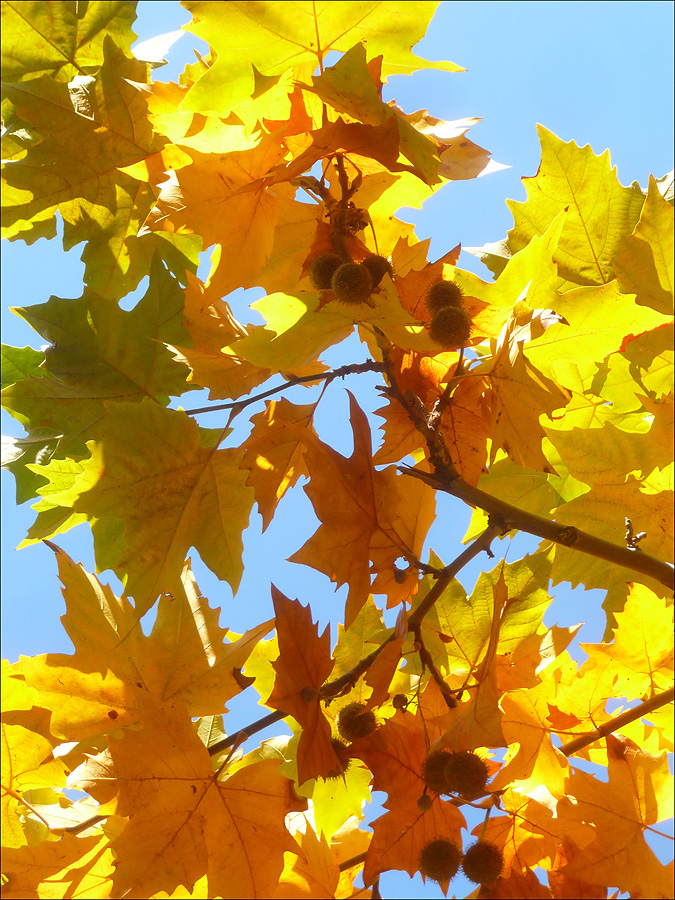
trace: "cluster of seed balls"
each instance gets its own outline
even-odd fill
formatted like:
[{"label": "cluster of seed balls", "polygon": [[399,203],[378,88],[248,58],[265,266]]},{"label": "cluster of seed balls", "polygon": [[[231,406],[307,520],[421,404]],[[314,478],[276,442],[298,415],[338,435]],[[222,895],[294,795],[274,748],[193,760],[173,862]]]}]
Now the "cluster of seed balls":
[{"label": "cluster of seed balls", "polygon": [[337,300],[352,305],[365,302],[385,274],[393,275],[391,263],[384,257],[372,254],[360,263],[346,262],[335,253],[324,253],[313,260],[310,266],[309,277],[316,290],[332,290]]},{"label": "cluster of seed balls", "polygon": [[[457,873],[461,864],[464,873],[468,879],[478,884],[494,881],[500,875],[504,859],[499,848],[490,842],[478,841],[463,853],[454,841],[440,838],[427,843],[420,854],[419,867],[422,874],[437,882],[449,882]],[[454,793],[466,799],[474,799],[484,791],[488,774],[486,762],[470,751],[455,752],[442,750],[430,753],[424,762],[422,774],[427,789],[437,794]],[[340,711],[336,725],[340,738],[332,738],[331,743],[340,763],[341,769],[328,774],[329,779],[343,776],[349,765],[349,743],[372,734],[378,725],[375,715],[371,710],[365,710],[365,703],[351,702]],[[422,811],[429,810],[433,799],[425,792],[417,802]]]},{"label": "cluster of seed balls", "polygon": [[[324,253],[315,258],[310,265],[309,276],[312,284],[316,290],[331,290],[337,300],[349,305],[363,304],[381,281],[385,274],[393,275],[392,265],[384,256],[372,255],[359,263],[345,261],[335,253]],[[441,280],[430,287],[426,298],[427,308],[432,317],[428,332],[432,339],[445,349],[455,349],[466,344],[470,336],[471,319],[463,306],[463,292],[455,282]]]},{"label": "cluster of seed balls", "polygon": [[463,293],[461,287],[454,282],[441,280],[430,287],[426,299],[427,308],[432,318],[429,327],[429,333],[432,339],[446,349],[455,349],[465,345],[470,336],[471,328],[471,319],[463,305]]},{"label": "cluster of seed balls", "polygon": [[[420,854],[419,869],[427,877],[438,882],[449,882],[457,873],[461,864],[464,873],[468,879],[478,884],[493,882],[501,874],[503,859],[501,850],[491,842],[477,841],[464,854],[456,843],[448,839],[438,838],[427,843]],[[430,752],[424,763],[422,773],[426,788],[437,794],[453,793],[469,800],[475,799],[484,791],[487,780],[488,770],[485,761],[470,751],[453,752],[448,750]],[[426,793],[419,798],[418,805],[423,812],[432,806],[432,798]]]}]

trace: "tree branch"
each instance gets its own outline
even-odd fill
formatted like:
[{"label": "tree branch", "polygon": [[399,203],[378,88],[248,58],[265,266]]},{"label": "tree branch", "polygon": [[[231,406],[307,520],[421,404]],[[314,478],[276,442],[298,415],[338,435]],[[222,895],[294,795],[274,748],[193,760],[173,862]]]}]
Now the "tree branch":
[{"label": "tree branch", "polygon": [[570,526],[566,526],[522,510],[466,482],[457,470],[435,420],[427,411],[420,398],[410,393],[403,394],[396,380],[393,364],[385,350],[384,367],[391,385],[385,392],[401,404],[417,429],[425,438],[434,472],[428,473],[409,467],[398,467],[401,472],[421,479],[434,488],[448,493],[472,506],[481,508],[494,518],[494,523],[502,525],[502,533],[514,529],[520,530],[654,578],[671,590],[675,590],[675,571],[670,564],[634,549],[619,546]]},{"label": "tree branch", "polygon": [[329,383],[336,378],[352,374],[359,374],[369,371],[380,372],[384,370],[383,364],[373,360],[368,360],[363,363],[348,364],[328,372],[290,378],[287,382],[243,400],[238,400],[195,409],[185,410],[187,415],[196,415],[209,412],[233,409],[239,411],[252,404],[296,385],[321,381]]},{"label": "tree branch", "polygon": [[449,476],[445,473],[432,474],[405,467],[399,467],[401,472],[419,478],[437,489],[457,497],[472,506],[481,508],[495,518],[502,526],[504,531],[518,529],[612,563],[653,578],[671,590],[675,589],[675,572],[670,564],[642,552],[617,545],[571,526],[567,526],[531,513],[526,512],[467,483],[459,475]]},{"label": "tree branch", "polygon": [[623,726],[644,716],[650,712],[673,701],[675,697],[675,688],[671,688],[655,696],[633,708],[628,710],[609,720],[591,732],[580,736],[565,744],[559,748],[564,755],[568,757],[585,747],[619,729]]}]

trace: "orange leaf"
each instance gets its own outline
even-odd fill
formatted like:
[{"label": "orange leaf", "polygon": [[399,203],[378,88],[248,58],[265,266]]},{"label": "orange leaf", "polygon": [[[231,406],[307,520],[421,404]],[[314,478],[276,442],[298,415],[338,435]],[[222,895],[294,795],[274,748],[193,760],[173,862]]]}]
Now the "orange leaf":
[{"label": "orange leaf", "polygon": [[452,802],[435,799],[430,809],[425,812],[419,810],[416,799],[409,798],[405,804],[397,804],[393,810],[375,820],[372,825],[374,833],[367,855],[364,871],[364,884],[371,884],[379,873],[391,869],[407,871],[412,877],[419,869],[419,857],[426,843],[432,840],[443,838],[453,841],[461,848],[461,829],[466,826],[465,817]]},{"label": "orange leaf", "polygon": [[330,770],[340,770],[340,763],[331,745],[331,730],[316,694],[332,671],[334,663],[331,658],[329,627],[319,637],[317,627],[312,621],[310,608],[287,598],[272,584],[272,593],[275,609],[280,656],[273,664],[276,674],[275,683],[267,705],[294,717],[303,728],[298,746],[297,757],[299,784],[318,776],[326,776]]},{"label": "orange leaf", "polygon": [[398,613],[394,638],[387,643],[367,672],[364,679],[367,684],[373,688],[373,692],[367,702],[366,708],[371,709],[380,705],[388,699],[388,689],[400,662],[402,645],[407,635],[407,620],[405,606]]},{"label": "orange leaf", "polygon": [[481,900],[522,900],[551,900],[552,892],[538,880],[534,872],[526,868],[523,873],[512,872],[509,877],[501,877],[490,887],[480,893]]},{"label": "orange leaf", "polygon": [[370,593],[370,571],[389,575],[382,589],[399,602],[415,591],[418,583],[411,578],[406,586],[407,594],[401,595],[395,580],[395,561],[402,556],[419,556],[433,517],[434,494],[424,485],[422,491],[413,480],[397,476],[392,467],[380,473],[373,468],[370,428],[366,417],[350,392],[351,423],[354,435],[354,451],[348,460],[307,431],[295,430],[307,448],[305,457],[312,481],[305,488],[321,524],[315,534],[289,559],[318,569],[339,584],[349,583],[345,617],[346,628],[350,626]]},{"label": "orange leaf", "polygon": [[317,404],[296,405],[283,398],[281,400],[268,402],[265,411],[252,417],[253,429],[244,445],[245,451],[241,467],[251,471],[246,483],[254,488],[258,508],[263,520],[263,532],[271,521],[279,501],[286,491],[295,484],[300,476],[308,474],[303,460],[301,443],[295,434],[286,428],[287,422],[309,430]]},{"label": "orange leaf", "polygon": [[158,705],[147,699],[142,730],[125,730],[121,740],[112,740],[108,750],[86,760],[70,778],[104,804],[105,810],[128,816],[128,823],[111,844],[117,859],[113,882],[115,895],[150,897],[163,890],[170,894],[179,884],[191,890],[196,881],[208,874],[209,896],[270,897],[283,868],[283,853],[296,847],[284,824],[289,811],[305,807],[295,796],[291,782],[277,773],[278,761],[265,760],[246,766],[224,781],[216,781],[209,754],[197,735],[185,707],[178,701]]}]

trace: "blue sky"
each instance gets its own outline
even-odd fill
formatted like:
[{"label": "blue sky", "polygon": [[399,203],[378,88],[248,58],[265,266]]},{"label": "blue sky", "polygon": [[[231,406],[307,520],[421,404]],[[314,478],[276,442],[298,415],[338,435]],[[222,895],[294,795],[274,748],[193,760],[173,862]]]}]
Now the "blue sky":
[{"label": "blue sky", "polygon": [[[521,177],[536,174],[540,156],[535,124],[540,123],[564,140],[589,145],[598,154],[609,148],[621,182],[646,184],[650,172],[660,178],[673,167],[672,6],[671,2],[442,2],[417,54],[432,59],[449,59],[468,70],[458,74],[431,71],[391,78],[384,99],[395,98],[407,113],[424,107],[441,120],[480,116],[483,120],[468,133],[472,140],[491,151],[496,161],[512,167],[472,181],[449,184],[419,210],[406,210],[400,217],[415,224],[418,239],[431,237],[431,258],[436,258],[458,243],[474,247],[504,238],[513,221],[504,199],[524,200]],[[224,610],[220,621],[237,632],[270,615],[269,580],[311,607],[321,623],[340,620],[345,592],[334,594],[326,579],[311,570],[283,562],[315,529],[314,511],[298,489],[263,537],[257,512],[245,537],[247,572],[234,604],[229,587],[216,581],[192,554],[201,591]],[[2,471],[3,657],[73,650],[57,619],[64,610],[52,552],[40,545],[14,552],[34,517],[29,503],[15,508],[13,476]],[[81,245],[64,255],[59,238],[27,247],[20,242],[3,243],[3,343],[40,348],[42,341],[22,320],[8,312],[8,307],[45,302],[49,296],[78,297],[82,290]],[[580,641],[601,641],[604,624],[600,592],[571,591],[565,585],[554,590],[555,601],[545,620],[548,625],[586,622]],[[469,516],[460,503],[445,497],[429,544],[447,562],[457,553]],[[141,40],[179,28],[191,18],[178,2],[140,2],[135,30]],[[350,453],[350,439],[333,424],[346,421],[347,402],[342,384],[336,384],[317,428],[341,452]],[[436,886],[390,872],[381,878],[384,897],[443,896]],[[170,50],[168,66],[155,71],[158,80],[176,80],[185,63],[194,60],[192,46],[204,53],[205,45],[187,32]],[[58,544],[91,571],[95,570],[89,532],[82,526],[56,539]],[[347,384],[370,414],[380,403],[373,390],[378,378],[369,376]],[[247,697],[231,703],[232,731],[258,715]],[[353,339],[332,352],[327,361],[335,364],[364,358],[361,346]],[[536,546],[536,541],[520,538],[494,548],[512,561]],[[478,260],[463,251],[459,264],[489,281],[492,276]],[[469,591],[481,567],[493,568],[480,560],[459,578]],[[239,293],[235,313],[246,322],[245,305],[259,295]],[[19,436],[22,428],[3,412],[3,432]],[[217,413],[199,418],[200,424],[215,427],[223,422]],[[205,405],[196,391],[182,401],[187,408]],[[450,891],[465,897],[470,886],[458,878]],[[307,389],[297,388],[288,399],[308,403]],[[653,844],[663,860],[672,850],[672,844]],[[122,302],[129,309],[134,297]]]}]

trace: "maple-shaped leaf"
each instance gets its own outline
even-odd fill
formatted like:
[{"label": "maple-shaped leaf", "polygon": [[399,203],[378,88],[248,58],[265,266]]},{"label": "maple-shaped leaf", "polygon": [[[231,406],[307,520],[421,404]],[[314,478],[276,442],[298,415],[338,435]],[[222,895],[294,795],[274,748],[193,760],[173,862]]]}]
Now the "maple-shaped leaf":
[{"label": "maple-shaped leaf", "polygon": [[114,519],[124,521],[124,545],[116,565],[126,582],[127,592],[134,597],[137,614],[142,617],[162,591],[170,591],[176,587],[188,548],[195,545],[205,563],[236,591],[243,571],[241,534],[247,525],[253,498],[251,489],[245,486],[245,473],[239,469],[241,454],[235,449],[218,450],[214,445],[223,431],[204,433],[184,413],[163,409],[147,399],[139,404],[110,404],[96,428],[91,457],[82,464],[82,472],[71,489],[51,499],[95,519]]},{"label": "maple-shaped leaf", "polygon": [[572,394],[541,373],[526,357],[523,350],[523,343],[529,338],[520,330],[533,322],[537,312],[521,304],[516,306],[494,349],[490,380],[491,385],[492,427],[491,463],[495,457],[498,449],[503,448],[512,460],[523,466],[550,472],[551,467],[540,446],[545,432],[538,419],[545,414],[550,418],[555,410],[565,407]]},{"label": "maple-shaped leaf", "polygon": [[150,269],[150,283],[146,293],[131,311],[126,311],[92,291],[86,291],[82,297],[72,300],[53,297],[46,303],[14,310],[51,344],[45,350],[44,370],[64,384],[99,402],[95,406],[98,417],[104,412],[103,399],[133,401],[149,395],[166,404],[170,394],[179,395],[185,391],[186,368],[176,362],[162,343],[174,341],[183,334],[180,321],[183,304],[183,293],[175,279],[168,274],[156,253]]},{"label": "maple-shaped leaf", "polygon": [[39,898],[59,896],[65,898],[73,898],[79,896],[95,896],[104,900],[110,896],[113,886],[111,879],[113,875],[115,860],[108,838],[103,835],[80,836],[65,834],[57,841],[43,841],[36,846],[16,848],[3,847],[3,875],[7,876],[7,882],[3,887],[3,896],[11,900],[39,900]]},{"label": "maple-shaped leaf", "polygon": [[492,815],[485,824],[475,828],[473,833],[480,839],[494,844],[502,850],[504,860],[502,872],[502,879],[508,883],[510,876],[519,875],[528,867],[533,868],[542,865],[549,870],[556,856],[557,837],[549,830],[548,825],[553,816],[552,799],[543,785],[540,792],[542,803],[528,797],[515,790],[508,789],[500,795],[500,805],[508,815]]},{"label": "maple-shaped leaf", "polygon": [[331,855],[329,844],[324,835],[317,835],[310,826],[300,833],[298,841],[302,855],[298,854],[295,858],[287,857],[285,866],[274,894],[274,900],[294,900],[299,897],[318,898],[333,898],[340,878],[339,866]]},{"label": "maple-shaped leaf", "polygon": [[548,881],[555,900],[574,900],[583,896],[587,900],[606,900],[607,894],[607,888],[596,885],[592,885],[577,878],[567,875],[559,869],[564,867],[574,853],[574,847],[563,843],[558,846],[554,867],[548,872]]},{"label": "maple-shaped leaf", "polygon": [[328,626],[319,637],[317,627],[312,621],[310,608],[301,606],[298,601],[290,601],[273,584],[272,589],[279,645],[279,657],[273,665],[276,673],[274,688],[266,704],[294,717],[303,729],[296,754],[299,784],[318,776],[326,777],[330,771],[341,771],[341,765],[331,745],[331,729],[320,705],[318,692],[332,670],[333,664],[330,654],[330,636]]},{"label": "maple-shaped leaf", "polygon": [[523,180],[528,196],[525,202],[506,201],[514,217],[514,226],[509,232],[509,244],[513,252],[523,249],[533,236],[543,234],[561,210],[569,210],[555,256],[562,277],[575,284],[605,284],[612,279],[611,261],[620,244],[621,236],[630,234],[638,220],[644,201],[642,192],[637,184],[625,189],[618,181],[615,168],[611,170],[610,155],[608,149],[600,156],[594,155],[589,145],[579,148],[573,141],[566,144],[540,124],[537,128],[542,148],[542,159],[537,175]]},{"label": "maple-shaped leaf", "polygon": [[610,717],[605,708],[608,698],[650,697],[672,685],[673,652],[671,639],[673,610],[671,605],[642,584],[631,584],[623,611],[615,613],[616,626],[612,642],[600,644],[581,644],[588,657],[574,677],[560,679],[555,700],[550,701],[557,717],[564,710],[575,718],[565,730],[578,733],[591,731]]},{"label": "maple-shaped leaf", "polygon": [[313,91],[335,109],[363,123],[378,126],[394,120],[398,130],[398,143],[401,154],[412,164],[414,173],[419,175],[428,185],[439,183],[440,151],[440,143],[431,129],[420,128],[399,110],[382,101],[380,81],[374,82],[370,68],[366,62],[366,51],[363,43],[358,43],[342,56],[334,66],[326,69],[318,76],[312,76]]},{"label": "maple-shaped leaf", "polygon": [[[153,194],[149,188],[116,169],[138,161],[155,148],[156,139],[146,118],[145,100],[127,81],[144,81],[147,67],[139,62],[127,59],[108,36],[104,44],[105,61],[95,76],[79,76],[69,85],[54,82],[48,75],[5,88],[20,117],[38,131],[45,140],[29,146],[24,156],[4,169],[3,236],[32,242],[39,237],[53,237],[56,233],[56,211],[64,218],[64,245],[70,247],[83,240],[89,241],[84,253],[86,284],[103,295],[116,300],[135,287],[144,274],[145,252],[137,236],[140,225],[152,206]],[[35,179],[36,169],[41,172],[38,183]]]},{"label": "maple-shaped leaf", "polygon": [[614,280],[607,285],[578,288],[565,292],[555,300],[555,312],[565,320],[554,324],[543,333],[527,343],[524,356],[542,373],[560,384],[581,394],[598,390],[598,365],[610,355],[623,350],[628,338],[668,324],[659,312],[637,305],[632,294],[620,293]]},{"label": "maple-shaped leaf", "polygon": [[131,27],[136,18],[135,7],[121,0],[113,0],[104,4],[87,4],[81,7],[64,4],[48,7],[42,4],[34,4],[28,16],[24,4],[11,0],[3,5],[2,18],[3,35],[2,56],[2,82],[26,81],[47,73],[57,82],[67,82],[81,74],[84,68],[102,65],[104,57],[103,48],[104,39],[108,36],[123,50],[128,51],[135,37]]},{"label": "maple-shaped leaf", "polygon": [[[433,517],[434,494],[425,487],[412,489],[413,480],[397,476],[391,467],[382,472],[373,469],[370,430],[366,418],[350,392],[350,416],[354,437],[354,452],[348,460],[307,431],[295,431],[305,445],[305,460],[311,476],[310,484],[305,488],[321,524],[316,533],[290,559],[321,571],[338,584],[349,583],[345,623],[348,628],[370,593],[370,572],[391,574],[391,584],[384,588],[390,593],[395,587],[394,563],[401,556],[418,558]],[[416,583],[408,586],[409,596],[416,588]]]},{"label": "maple-shaped leaf", "polygon": [[[341,872],[340,865],[365,852],[370,843],[371,835],[358,828],[359,818],[353,816],[327,840],[325,836],[317,833],[312,826],[310,813],[293,813],[289,818],[293,824],[289,826],[299,845],[297,855],[287,854],[284,868],[273,900],[292,900],[303,897],[314,898],[346,898],[356,896],[370,896],[367,892],[354,894],[353,881],[362,868],[362,863],[357,862]],[[316,817],[316,806],[313,810]]]},{"label": "maple-shaped leaf", "polygon": [[[431,651],[444,658],[443,667],[450,672],[464,675],[472,671],[480,674],[481,668],[487,669],[497,653],[510,654],[525,640],[536,632],[551,601],[547,590],[554,556],[550,551],[540,551],[510,564],[499,563],[491,572],[481,574],[469,599],[460,584],[452,583],[443,593],[422,623],[422,634]],[[424,581],[430,588],[431,579]]]},{"label": "maple-shaped leaf", "polygon": [[280,204],[295,204],[295,189],[289,185],[270,191],[259,181],[285,154],[285,146],[277,135],[264,135],[255,148],[216,154],[185,149],[192,161],[190,165],[171,172],[168,179],[161,184],[159,198],[141,230],[140,235],[153,231],[182,232],[201,234],[204,248],[216,244],[208,283],[219,298],[239,287],[249,288],[255,284],[258,275],[270,255]]},{"label": "maple-shaped leaf", "polygon": [[612,265],[623,290],[636,295],[636,302],[668,315],[672,315],[675,280],[673,260],[673,208],[660,193],[656,180],[650,175],[647,196],[638,223],[630,236],[622,235],[618,251],[612,260]]},{"label": "maple-shaped leaf", "polygon": [[253,429],[245,444],[242,466],[250,472],[246,482],[254,488],[258,508],[263,520],[263,532],[269,526],[279,501],[289,488],[293,487],[301,475],[308,475],[302,453],[302,444],[296,435],[285,427],[287,423],[312,430],[312,420],[317,404],[296,405],[283,398],[279,401],[268,401],[264,411],[252,417]]},{"label": "maple-shaped leaf", "polygon": [[565,779],[568,773],[567,759],[551,742],[552,725],[549,719],[550,710],[549,704],[554,702],[556,685],[554,680],[548,679],[526,690],[516,690],[503,695],[499,701],[502,712],[501,726],[505,741],[510,747],[518,745],[517,753],[513,755],[491,783],[492,790],[500,790],[508,786],[524,794],[536,792],[538,786],[545,784],[548,792],[557,798],[565,795]]},{"label": "maple-shaped leaf", "polygon": [[51,726],[55,734],[67,739],[81,739],[140,721],[140,698],[148,693],[157,699],[180,698],[193,716],[223,713],[227,701],[248,685],[240,671],[256,643],[271,628],[272,622],[262,623],[233,642],[226,641],[227,631],[218,625],[218,612],[210,608],[197,586],[187,563],[183,570],[180,584],[174,595],[161,597],[152,633],[146,638],[139,629],[134,609],[126,597],[119,598],[54,544],[67,610],[62,623],[75,647],[75,655],[57,654],[23,658],[9,669],[9,684],[22,678],[33,692],[32,703],[51,710]]},{"label": "maple-shaped leaf", "polygon": [[481,887],[481,898],[488,900],[551,900],[553,892],[540,882],[534,872],[526,867],[523,871],[512,871],[508,877],[501,876],[489,886]]},{"label": "maple-shaped leaf", "polygon": [[[630,741],[609,735],[607,739],[608,781],[602,781],[588,773],[576,770],[567,780],[567,797],[560,800],[557,806],[557,819],[550,823],[551,830],[566,838],[577,848],[561,871],[568,875],[596,885],[615,886],[622,892],[663,899],[672,895],[672,881],[667,867],[660,864],[644,838],[644,829],[672,815],[673,802],[666,753],[653,757],[640,750]],[[593,840],[588,839],[589,824],[592,828]]]},{"label": "maple-shaped leaf", "polygon": [[[200,0],[189,0],[186,6],[194,17],[187,29],[208,41],[217,53],[217,60],[199,80],[184,103],[184,108],[202,112],[231,109],[252,95],[255,87],[253,67],[264,76],[277,76],[290,68],[307,79],[330,50],[347,51],[358,39],[367,41],[369,52],[373,57],[383,54],[384,58],[382,70],[384,74],[409,74],[421,68],[443,69],[447,71],[462,71],[461,67],[449,62],[429,62],[414,55],[410,48],[421,39],[437,5],[434,1],[417,3],[414,10],[405,2],[387,3],[367,2],[356,12],[350,7],[338,6],[322,0],[318,4],[300,0],[289,0],[281,10],[270,3],[252,10],[244,2],[213,6]],[[255,56],[251,55],[251,45],[256,47]]]},{"label": "maple-shaped leaf", "polygon": [[111,741],[109,749],[85,762],[71,774],[71,783],[80,785],[103,804],[102,808],[128,817],[127,825],[111,844],[118,860],[113,880],[115,893],[131,892],[149,897],[161,889],[170,892],[181,884],[190,891],[197,880],[207,874],[210,896],[270,897],[283,868],[283,853],[296,847],[283,822],[290,811],[306,806],[293,796],[292,783],[277,773],[278,761],[266,760],[247,766],[221,782],[213,772],[210,757],[194,731],[188,712],[179,700],[162,704],[148,703],[144,711],[144,727],[138,731],[126,730],[121,739]]},{"label": "maple-shaped leaf", "polygon": [[258,326],[251,329],[248,335],[232,342],[226,352],[255,366],[267,369],[270,374],[283,373],[305,375],[322,371],[325,367],[316,360],[329,347],[347,337],[353,331],[353,319],[341,314],[337,311],[319,310],[319,297],[317,293],[296,292],[292,294],[274,293],[254,302],[251,307],[263,315],[267,323],[266,327]]},{"label": "maple-shaped leaf", "polygon": [[209,400],[233,399],[249,392],[268,378],[270,373],[269,369],[259,367],[236,355],[236,350],[230,350],[227,346],[247,335],[246,329],[235,319],[229,306],[214,289],[206,289],[200,280],[189,274],[187,288],[184,294],[184,326],[189,336],[192,346],[186,346],[185,333],[169,341],[178,359],[188,365],[192,371],[187,381],[209,389]]}]

